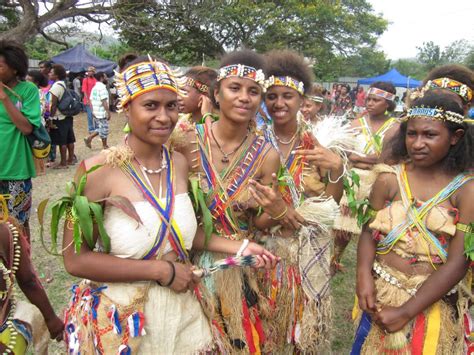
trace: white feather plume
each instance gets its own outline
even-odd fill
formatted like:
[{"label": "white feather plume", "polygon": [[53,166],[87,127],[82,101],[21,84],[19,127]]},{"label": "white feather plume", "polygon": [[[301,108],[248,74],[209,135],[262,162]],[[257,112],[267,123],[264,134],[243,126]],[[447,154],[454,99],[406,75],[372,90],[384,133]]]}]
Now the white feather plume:
[{"label": "white feather plume", "polygon": [[351,127],[350,123],[341,116],[325,116],[323,119],[312,125],[311,131],[314,136],[323,147],[333,150],[340,154],[344,152],[351,152],[357,144],[357,131]]}]

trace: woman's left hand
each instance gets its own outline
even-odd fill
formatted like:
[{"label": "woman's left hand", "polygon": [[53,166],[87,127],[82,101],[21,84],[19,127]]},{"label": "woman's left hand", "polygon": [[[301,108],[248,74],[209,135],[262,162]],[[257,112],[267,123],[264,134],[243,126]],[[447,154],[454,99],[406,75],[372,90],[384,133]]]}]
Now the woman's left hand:
[{"label": "woman's left hand", "polygon": [[307,161],[316,166],[320,168],[336,172],[343,167],[343,160],[339,155],[332,151],[324,147],[318,142],[316,138],[312,137],[314,145],[314,149],[301,149],[294,152],[297,155],[301,155],[305,157]]},{"label": "woman's left hand", "polygon": [[410,321],[410,317],[406,313],[402,307],[384,306],[381,310],[372,315],[375,322],[385,331],[389,333],[396,332],[400,330]]},{"label": "woman's left hand", "polygon": [[286,204],[278,190],[278,182],[276,174],[272,174],[272,186],[270,187],[263,185],[254,180],[248,181],[251,185],[250,192],[255,200],[270,217],[277,217],[281,215],[279,219],[280,224],[286,228],[297,230],[300,228],[301,224],[305,224],[305,219],[291,207]]},{"label": "woman's left hand", "polygon": [[257,257],[257,264],[253,267],[258,268],[263,268],[270,269],[275,267],[278,262],[279,262],[280,258],[274,255],[260,245],[254,242],[250,242],[242,254],[242,256],[253,255]]}]

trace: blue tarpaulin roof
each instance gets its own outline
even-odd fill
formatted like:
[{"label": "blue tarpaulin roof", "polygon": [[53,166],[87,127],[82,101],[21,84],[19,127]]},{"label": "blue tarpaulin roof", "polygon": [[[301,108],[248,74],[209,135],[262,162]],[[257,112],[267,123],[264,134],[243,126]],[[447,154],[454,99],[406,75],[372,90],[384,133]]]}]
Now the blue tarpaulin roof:
[{"label": "blue tarpaulin roof", "polygon": [[67,71],[74,72],[74,73],[86,71],[89,66],[94,66],[97,71],[102,71],[110,74],[117,65],[115,62],[97,57],[87,51],[84,45],[80,44],[63,52],[58,55],[51,58],[51,60],[55,63],[63,65]]},{"label": "blue tarpaulin roof", "polygon": [[421,85],[421,82],[415,79],[405,76],[401,74],[394,68],[384,74],[377,76],[358,80],[357,84],[372,84],[373,82],[380,81],[390,82],[396,87],[415,88]]}]

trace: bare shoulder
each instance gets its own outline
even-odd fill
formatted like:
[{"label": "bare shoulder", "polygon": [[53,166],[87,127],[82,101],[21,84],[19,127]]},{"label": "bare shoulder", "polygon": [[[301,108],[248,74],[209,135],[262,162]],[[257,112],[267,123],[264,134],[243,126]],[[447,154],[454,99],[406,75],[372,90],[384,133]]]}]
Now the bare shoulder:
[{"label": "bare shoulder", "polygon": [[474,200],[474,179],[472,179],[464,184],[464,185],[460,187],[455,196],[455,200],[457,208],[458,207],[460,207],[465,206],[470,208],[468,209],[472,209],[471,205]]},{"label": "bare shoulder", "polygon": [[175,150],[172,154],[173,163],[174,163],[176,171],[187,174],[188,172],[188,163],[186,157],[181,153]]},{"label": "bare shoulder", "polygon": [[102,152],[94,156],[86,159],[81,163],[76,172],[75,180],[77,181],[87,171],[95,167],[100,167],[87,174],[87,181],[84,190],[84,194],[91,200],[98,200],[110,195],[110,186],[109,179],[113,176],[115,168],[106,165],[106,152]]},{"label": "bare shoulder", "polygon": [[396,195],[397,195],[398,191],[398,183],[397,178],[395,174],[390,172],[383,172],[378,175],[376,180],[372,188],[372,194],[380,197],[382,201],[393,200]]}]

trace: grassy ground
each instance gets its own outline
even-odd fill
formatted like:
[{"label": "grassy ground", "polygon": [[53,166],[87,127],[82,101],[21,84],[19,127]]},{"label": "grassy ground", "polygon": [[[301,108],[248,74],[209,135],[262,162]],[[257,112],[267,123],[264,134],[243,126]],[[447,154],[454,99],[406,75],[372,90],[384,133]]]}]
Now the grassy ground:
[{"label": "grassy ground", "polygon": [[[49,297],[56,311],[61,314],[67,304],[70,294],[69,289],[76,280],[65,272],[61,257],[51,255],[46,252],[41,243],[38,223],[36,215],[36,208],[39,202],[47,198],[53,200],[64,194],[65,182],[72,179],[75,169],[71,167],[66,170],[56,170],[48,169],[46,175],[38,177],[34,179],[33,211],[31,219],[33,262],[42,280]],[[347,270],[345,273],[340,273],[334,277],[332,282],[333,288],[333,305],[334,311],[333,354],[349,354],[353,332],[350,317],[354,294],[355,248],[353,242],[347,251],[343,260]],[[99,152],[101,148],[101,144],[97,137],[94,141],[92,150],[85,147],[83,140],[87,133],[87,120],[84,114],[74,117],[74,125],[76,136],[76,155],[81,160]],[[114,114],[111,121],[109,145],[117,144],[123,135],[121,131],[124,122],[123,117]],[[51,342],[50,353],[65,353],[64,343],[58,344]],[[47,226],[44,235],[48,240],[49,230]]]}]

